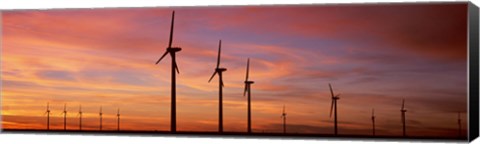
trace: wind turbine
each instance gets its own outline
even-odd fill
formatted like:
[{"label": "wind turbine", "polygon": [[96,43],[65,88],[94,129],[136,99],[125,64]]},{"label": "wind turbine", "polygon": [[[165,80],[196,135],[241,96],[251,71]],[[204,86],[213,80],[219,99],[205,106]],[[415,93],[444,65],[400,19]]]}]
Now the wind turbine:
[{"label": "wind turbine", "polygon": [[336,136],[338,132],[337,125],[337,100],[341,99],[339,97],[340,94],[334,95],[334,93],[331,85],[329,82],[329,86],[331,94],[332,101],[331,106],[330,117],[331,119],[333,109],[334,111],[334,133]]},{"label": "wind turbine", "polygon": [[245,82],[244,95],[244,97],[247,92],[248,92],[248,133],[251,133],[251,84],[255,83],[253,82],[255,81],[250,81],[248,80],[249,76],[249,59],[247,59],[247,63],[246,76]]},{"label": "wind turbine", "polygon": [[223,80],[222,73],[228,69],[224,68],[220,68],[220,63],[221,45],[221,40],[219,40],[218,54],[217,59],[217,64],[215,70],[213,74],[210,78],[208,82],[209,82],[213,79],[216,74],[218,74],[219,80],[219,128],[219,132],[223,132],[223,99],[222,101],[223,95],[223,89],[224,85]]},{"label": "wind turbine", "polygon": [[177,52],[181,51],[181,48],[179,47],[172,47],[173,33],[174,23],[174,19],[175,11],[173,11],[172,14],[171,26],[170,33],[169,44],[167,48],[166,47],[166,51],[160,58],[156,63],[157,64],[168,54],[170,54],[172,60],[170,61],[172,62],[171,67],[171,132],[174,133],[176,132],[176,75],[175,70],[179,73],[178,67],[176,63],[175,54]]},{"label": "wind turbine", "polygon": [[103,115],[102,111],[102,107],[100,107],[99,115],[100,119],[99,128],[100,132],[102,129],[102,115]]},{"label": "wind turbine", "polygon": [[458,112],[458,122],[457,120],[458,124],[458,136],[460,139],[461,135],[461,125],[460,112]]},{"label": "wind turbine", "polygon": [[117,131],[121,130],[120,129],[120,116],[119,109],[117,109]]},{"label": "wind turbine", "polygon": [[375,136],[375,118],[374,109],[372,109],[372,116],[371,116],[373,127],[373,136]]},{"label": "wind turbine", "polygon": [[286,117],[287,113],[285,111],[285,104],[283,107],[283,111],[281,116],[283,119],[283,133],[286,134]]},{"label": "wind turbine", "polygon": [[80,104],[79,109],[79,111],[77,115],[78,117],[79,115],[79,129],[81,132],[82,128],[82,109]]},{"label": "wind turbine", "polygon": [[45,113],[44,114],[44,115],[47,114],[47,130],[49,130],[49,126],[50,120],[49,122],[50,114],[49,104],[47,101],[47,108]]},{"label": "wind turbine", "polygon": [[64,109],[62,113],[64,116],[64,130],[66,130],[66,117],[67,113],[66,108],[66,104],[64,104]]},{"label": "wind turbine", "polygon": [[403,131],[403,135],[405,138],[406,134],[406,128],[405,124],[406,126],[405,114],[407,111],[404,107],[405,100],[403,98],[402,102],[402,106],[400,112],[401,110],[401,117],[402,115],[401,119],[402,117]]}]

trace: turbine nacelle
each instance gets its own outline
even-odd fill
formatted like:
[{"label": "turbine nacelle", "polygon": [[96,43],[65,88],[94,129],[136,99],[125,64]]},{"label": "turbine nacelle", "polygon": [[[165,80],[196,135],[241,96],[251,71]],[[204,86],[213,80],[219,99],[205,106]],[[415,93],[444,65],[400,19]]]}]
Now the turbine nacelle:
[{"label": "turbine nacelle", "polygon": [[166,49],[166,51],[171,53],[174,52],[178,52],[182,50],[182,48],[178,47],[170,47]]},{"label": "turbine nacelle", "polygon": [[[217,60],[216,67],[214,71],[214,72],[210,78],[208,82],[210,82],[214,77],[214,76],[218,74],[219,76],[221,75],[222,71],[223,72],[228,70],[226,68],[222,68],[220,67],[221,55],[221,40],[219,40],[219,44],[218,51]],[[222,87],[224,86],[223,81],[223,80],[220,76],[220,78],[220,82]]]},{"label": "turbine nacelle", "polygon": [[44,114],[45,115],[50,113],[49,104],[48,102],[47,105],[47,109]]},{"label": "turbine nacelle", "polygon": [[254,81],[250,81],[246,80],[248,81],[244,81],[245,85],[244,88],[244,92],[243,96],[245,96],[248,90],[249,92],[250,88],[250,85],[254,83]]},{"label": "turbine nacelle", "polygon": [[228,70],[225,68],[216,68],[215,71],[218,72],[223,72]]},{"label": "turbine nacelle", "polygon": [[66,107],[66,103],[64,106],[64,111],[60,114],[65,114],[66,115],[67,114]]},{"label": "turbine nacelle", "polygon": [[335,107],[335,111],[336,109],[336,101],[340,99],[340,94],[334,95],[334,93],[331,85],[329,82],[329,87],[331,95],[332,100],[331,102],[330,117],[332,116],[332,113],[334,109],[334,105]]},{"label": "turbine nacelle", "polygon": [[402,106],[400,111],[403,112],[407,112],[407,110],[405,108],[405,100],[403,98],[402,102]]},{"label": "turbine nacelle", "polygon": [[[172,56],[170,57],[174,57],[176,51],[177,52],[181,51],[182,48],[178,47],[172,47],[173,35],[174,18],[175,13],[173,10],[172,15],[172,17],[170,33],[168,48],[167,46],[165,53],[157,60],[156,64],[158,64],[168,53]],[[176,70],[178,74],[179,72],[179,71],[178,67],[175,60],[174,62],[173,60],[173,66]]]},{"label": "turbine nacelle", "polygon": [[340,94],[338,94],[333,97],[331,98],[335,100],[336,100],[340,99],[339,95],[340,97]]},{"label": "turbine nacelle", "polygon": [[372,109],[372,117],[371,118],[373,122],[375,118],[374,109]]},{"label": "turbine nacelle", "polygon": [[248,84],[253,84],[255,82],[253,81],[246,81],[243,83]]}]

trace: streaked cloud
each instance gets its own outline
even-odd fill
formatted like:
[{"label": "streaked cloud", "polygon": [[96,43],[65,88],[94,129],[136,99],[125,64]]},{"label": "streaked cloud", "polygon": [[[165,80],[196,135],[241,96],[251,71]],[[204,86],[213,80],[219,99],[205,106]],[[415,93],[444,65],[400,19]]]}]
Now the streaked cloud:
[{"label": "streaked cloud", "polygon": [[[287,105],[288,121],[291,132],[306,133],[331,133],[333,121],[329,116],[331,102],[327,83],[332,83],[335,93],[341,93],[339,104],[340,133],[370,135],[370,110],[376,108],[378,132],[389,136],[401,134],[399,106],[402,98],[406,98],[408,128],[412,135],[449,136],[456,132],[456,111],[463,112],[462,119],[466,119],[466,5],[462,4],[403,4],[399,5],[345,5],[237,7],[176,8],[175,31],[173,45],[182,47],[176,58],[181,72],[177,78],[177,111],[178,129],[188,131],[213,131],[217,130],[218,88],[217,77],[209,84],[208,79],[214,70],[219,39],[222,39],[222,67],[229,69],[224,74],[224,125],[226,131],[246,131],[246,97],[242,97],[247,57],[251,60],[250,78],[256,82],[252,86],[252,117],[254,131],[281,132],[281,107]],[[28,128],[41,129],[45,127],[44,110],[49,101],[53,112],[52,127],[59,130],[62,126],[59,113],[66,102],[70,113],[68,129],[75,129],[77,124],[75,114],[80,104],[85,112],[85,129],[96,129],[99,106],[104,108],[106,129],[114,129],[116,109],[121,108],[123,130],[169,130],[170,110],[170,61],[168,57],[158,64],[153,64],[164,52],[168,42],[171,8],[133,8],[127,9],[26,10],[3,12],[2,59],[2,125],[6,128]]]}]

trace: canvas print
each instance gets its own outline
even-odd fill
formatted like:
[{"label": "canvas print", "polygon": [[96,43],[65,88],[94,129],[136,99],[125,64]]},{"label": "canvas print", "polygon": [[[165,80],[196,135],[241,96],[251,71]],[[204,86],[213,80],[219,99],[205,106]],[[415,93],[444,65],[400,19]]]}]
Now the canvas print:
[{"label": "canvas print", "polygon": [[235,6],[123,8],[24,10],[2,11],[1,96],[2,131],[85,133],[140,134],[150,135],[163,134],[174,134],[294,137],[388,138],[466,140],[468,128],[467,97],[467,3],[425,3],[421,4],[374,4],[318,5]]}]

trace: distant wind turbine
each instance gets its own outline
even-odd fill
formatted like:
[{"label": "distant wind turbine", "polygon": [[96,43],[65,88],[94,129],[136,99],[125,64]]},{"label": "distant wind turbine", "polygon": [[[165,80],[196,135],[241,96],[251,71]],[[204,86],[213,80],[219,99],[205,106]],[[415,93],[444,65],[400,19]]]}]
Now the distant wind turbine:
[{"label": "distant wind turbine", "polygon": [[120,118],[119,107],[117,110],[117,131],[120,131]]},{"label": "distant wind turbine", "polygon": [[373,129],[373,136],[375,136],[375,118],[374,109],[372,109],[372,117],[371,115]]},{"label": "distant wind turbine", "polygon": [[461,123],[460,112],[458,112],[458,121],[457,119],[458,127],[458,136],[460,139],[461,135]]},{"label": "distant wind turbine", "polygon": [[219,40],[218,54],[217,59],[217,64],[215,70],[213,74],[210,78],[208,82],[209,82],[213,79],[216,74],[218,74],[219,80],[219,120],[219,124],[218,129],[219,127],[219,132],[223,132],[223,95],[223,90],[224,84],[223,80],[222,73],[228,69],[224,68],[220,68],[220,64],[221,46],[221,40]]},{"label": "distant wind turbine", "polygon": [[281,116],[283,119],[283,133],[286,134],[286,119],[287,113],[285,111],[285,104],[283,107],[283,111]]},{"label": "distant wind turbine", "polygon": [[339,97],[340,94],[334,95],[334,93],[331,85],[329,82],[329,86],[331,94],[332,101],[331,106],[330,117],[332,116],[332,112],[334,109],[334,134],[336,135],[338,134],[337,123],[337,100],[341,99]]},{"label": "distant wind turbine", "polygon": [[77,115],[78,117],[79,115],[79,129],[81,132],[82,128],[82,113],[83,115],[82,109],[80,104],[79,106],[79,111]]},{"label": "distant wind turbine", "polygon": [[172,62],[171,67],[171,132],[174,133],[176,132],[176,76],[175,69],[177,73],[179,73],[178,66],[177,67],[175,53],[181,51],[181,48],[179,47],[172,47],[173,33],[174,23],[174,19],[175,11],[173,11],[172,14],[171,26],[170,33],[169,44],[167,48],[166,47],[166,52],[164,53],[156,63],[157,64],[168,54],[170,54],[172,60],[170,61]]},{"label": "distant wind turbine", "polygon": [[255,83],[253,82],[255,81],[250,81],[248,80],[249,76],[249,59],[247,59],[247,63],[246,76],[245,82],[244,95],[244,97],[247,92],[248,92],[248,133],[251,133],[251,84]]},{"label": "distant wind turbine", "polygon": [[102,107],[100,107],[99,115],[100,119],[99,128],[100,132],[102,129],[102,115],[103,115],[102,111]]},{"label": "distant wind turbine", "polygon": [[50,113],[49,104],[47,101],[47,108],[45,114],[44,112],[44,116],[46,113],[47,117],[47,130],[49,130],[49,126],[50,122],[49,117],[50,119]]},{"label": "distant wind turbine", "polygon": [[64,116],[64,130],[66,130],[66,117],[67,113],[66,108],[66,104],[64,104],[64,109],[62,113]]},{"label": "distant wind turbine", "polygon": [[401,112],[403,128],[403,135],[405,138],[406,134],[406,121],[405,114],[407,111],[404,107],[405,101],[403,98],[402,103]]}]

